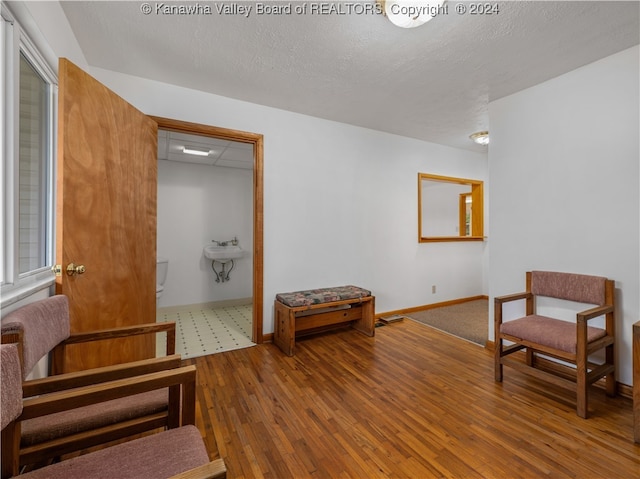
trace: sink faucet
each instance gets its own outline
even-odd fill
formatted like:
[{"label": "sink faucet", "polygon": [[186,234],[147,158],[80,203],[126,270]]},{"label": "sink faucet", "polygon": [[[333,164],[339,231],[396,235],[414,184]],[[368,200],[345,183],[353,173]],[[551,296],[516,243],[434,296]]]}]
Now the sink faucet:
[{"label": "sink faucet", "polygon": [[216,245],[221,246],[225,247],[228,246],[229,243],[234,246],[237,246],[239,242],[237,238],[237,236],[235,236],[232,240],[224,241],[212,240],[212,242],[218,244]]}]

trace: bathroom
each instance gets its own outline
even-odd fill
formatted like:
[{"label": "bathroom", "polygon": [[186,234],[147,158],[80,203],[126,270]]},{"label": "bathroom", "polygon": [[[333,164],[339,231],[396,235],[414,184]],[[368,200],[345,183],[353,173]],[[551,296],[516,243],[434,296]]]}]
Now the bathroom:
[{"label": "bathroom", "polygon": [[[158,135],[158,176],[157,239],[158,271],[160,275],[166,265],[166,278],[157,294],[157,321],[177,321],[177,350],[185,357],[189,357],[251,346],[253,267],[252,259],[253,231],[253,145],[218,139],[159,130]],[[235,239],[243,252],[242,257],[225,264],[225,276],[220,275],[222,265],[216,261],[214,273],[211,260],[204,256],[203,247],[221,242],[228,242]]]}]

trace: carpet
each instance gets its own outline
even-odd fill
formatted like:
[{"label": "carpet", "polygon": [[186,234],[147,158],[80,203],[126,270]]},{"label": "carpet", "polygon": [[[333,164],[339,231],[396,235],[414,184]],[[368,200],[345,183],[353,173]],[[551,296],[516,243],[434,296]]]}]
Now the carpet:
[{"label": "carpet", "polygon": [[472,342],[485,346],[488,339],[488,300],[482,299],[462,303],[414,312],[404,315],[408,318]]}]

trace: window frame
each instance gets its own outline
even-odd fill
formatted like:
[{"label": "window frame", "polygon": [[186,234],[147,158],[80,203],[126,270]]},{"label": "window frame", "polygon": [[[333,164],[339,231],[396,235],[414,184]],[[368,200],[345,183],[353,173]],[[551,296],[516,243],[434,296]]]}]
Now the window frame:
[{"label": "window frame", "polygon": [[[58,82],[57,75],[8,9],[2,3],[0,23],[0,35],[2,35],[4,47],[0,52],[0,71],[3,78],[4,89],[0,93],[0,104],[2,108],[0,118],[0,149],[3,159],[0,169],[0,214],[2,218],[0,229],[0,238],[2,254],[0,261],[0,307],[5,307],[46,288],[50,288],[55,283],[55,276],[52,269],[55,258],[55,182]],[[46,110],[47,118],[45,178],[43,182],[47,190],[44,200],[45,230],[45,262],[44,266],[19,274],[19,160],[19,128],[20,60],[22,54],[30,65],[45,82],[47,86]]]}]

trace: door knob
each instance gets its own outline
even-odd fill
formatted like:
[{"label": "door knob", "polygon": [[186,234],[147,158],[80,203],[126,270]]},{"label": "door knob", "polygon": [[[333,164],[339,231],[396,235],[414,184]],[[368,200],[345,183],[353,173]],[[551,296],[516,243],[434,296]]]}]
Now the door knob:
[{"label": "door knob", "polygon": [[81,274],[85,273],[86,269],[84,265],[76,265],[73,263],[71,263],[67,266],[66,271],[69,276],[72,276],[76,274]]}]

